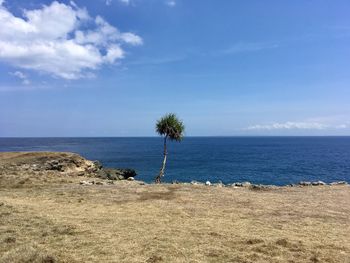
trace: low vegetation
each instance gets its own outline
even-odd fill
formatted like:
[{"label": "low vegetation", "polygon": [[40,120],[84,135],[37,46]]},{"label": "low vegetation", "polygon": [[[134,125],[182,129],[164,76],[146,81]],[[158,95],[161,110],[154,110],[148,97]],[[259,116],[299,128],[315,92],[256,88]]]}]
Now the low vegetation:
[{"label": "low vegetation", "polygon": [[[69,176],[62,174],[49,174],[46,183],[25,174],[8,175],[15,183],[1,183],[6,177],[3,173],[0,179],[0,263],[34,262],[234,262],[349,262],[350,248],[349,222],[350,212],[350,187],[346,185],[305,187],[288,187],[270,188],[263,191],[254,191],[247,187],[220,187],[200,185],[167,184],[155,185],[142,184],[137,181],[117,181],[112,185],[99,185],[83,186],[78,184],[85,176]],[[28,178],[19,188],[17,184],[21,178]]]}]

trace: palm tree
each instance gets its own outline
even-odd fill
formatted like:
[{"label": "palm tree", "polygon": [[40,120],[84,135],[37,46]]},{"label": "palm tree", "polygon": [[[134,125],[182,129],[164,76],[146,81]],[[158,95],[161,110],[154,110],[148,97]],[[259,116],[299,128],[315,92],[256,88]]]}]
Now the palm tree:
[{"label": "palm tree", "polygon": [[162,118],[157,121],[156,126],[156,131],[159,135],[164,137],[164,157],[163,161],[162,166],[158,175],[155,179],[155,183],[161,183],[161,177],[163,177],[167,158],[167,139],[171,139],[169,140],[174,141],[180,142],[183,139],[185,127],[182,121],[177,118],[176,114],[172,113],[171,113],[164,115]]}]

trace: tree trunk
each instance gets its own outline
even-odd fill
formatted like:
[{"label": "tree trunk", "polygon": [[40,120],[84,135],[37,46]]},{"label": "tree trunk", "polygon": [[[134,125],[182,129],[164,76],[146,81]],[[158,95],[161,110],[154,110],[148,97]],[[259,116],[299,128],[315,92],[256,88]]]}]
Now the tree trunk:
[{"label": "tree trunk", "polygon": [[164,173],[167,157],[167,136],[165,136],[164,139],[164,157],[163,161],[162,166],[158,175],[155,179],[155,183],[159,184],[160,182],[161,184],[161,179],[164,175]]}]

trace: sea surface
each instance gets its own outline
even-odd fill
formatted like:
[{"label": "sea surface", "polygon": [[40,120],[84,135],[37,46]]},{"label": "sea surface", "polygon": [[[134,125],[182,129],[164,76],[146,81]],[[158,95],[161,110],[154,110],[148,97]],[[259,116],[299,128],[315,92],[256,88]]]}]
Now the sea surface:
[{"label": "sea surface", "polygon": [[[193,180],[229,183],[247,181],[258,184],[265,184],[284,185],[301,181],[314,181],[321,180],[327,182],[344,180],[350,182],[350,137],[187,137],[180,143],[168,143],[168,160],[165,172],[164,181],[171,182],[175,180],[183,182],[189,182]],[[134,168],[138,172],[137,179],[152,182],[155,176],[159,171],[163,156],[163,142],[161,137],[129,138],[117,138],[0,138],[0,151],[65,151],[78,153],[88,159],[99,160],[105,167]]]}]

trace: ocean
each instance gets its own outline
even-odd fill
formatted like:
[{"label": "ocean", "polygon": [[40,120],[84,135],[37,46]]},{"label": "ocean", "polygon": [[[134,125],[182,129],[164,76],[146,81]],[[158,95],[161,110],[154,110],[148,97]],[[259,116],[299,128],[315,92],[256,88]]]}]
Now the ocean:
[{"label": "ocean", "polygon": [[[189,182],[193,180],[204,182],[208,180],[214,183],[220,181],[227,183],[248,181],[257,184],[266,184],[283,185],[305,181],[316,181],[320,180],[325,182],[342,181],[350,181],[350,137],[187,137],[180,143],[170,142],[168,146],[168,160],[165,172],[164,182],[171,182],[175,180],[182,182]],[[118,137],[116,138],[0,138],[0,151],[65,151],[78,153],[88,159],[98,160],[106,167],[133,168],[138,172],[137,179],[151,183],[159,171],[163,156],[163,140],[159,137],[134,137],[130,138]]]}]

